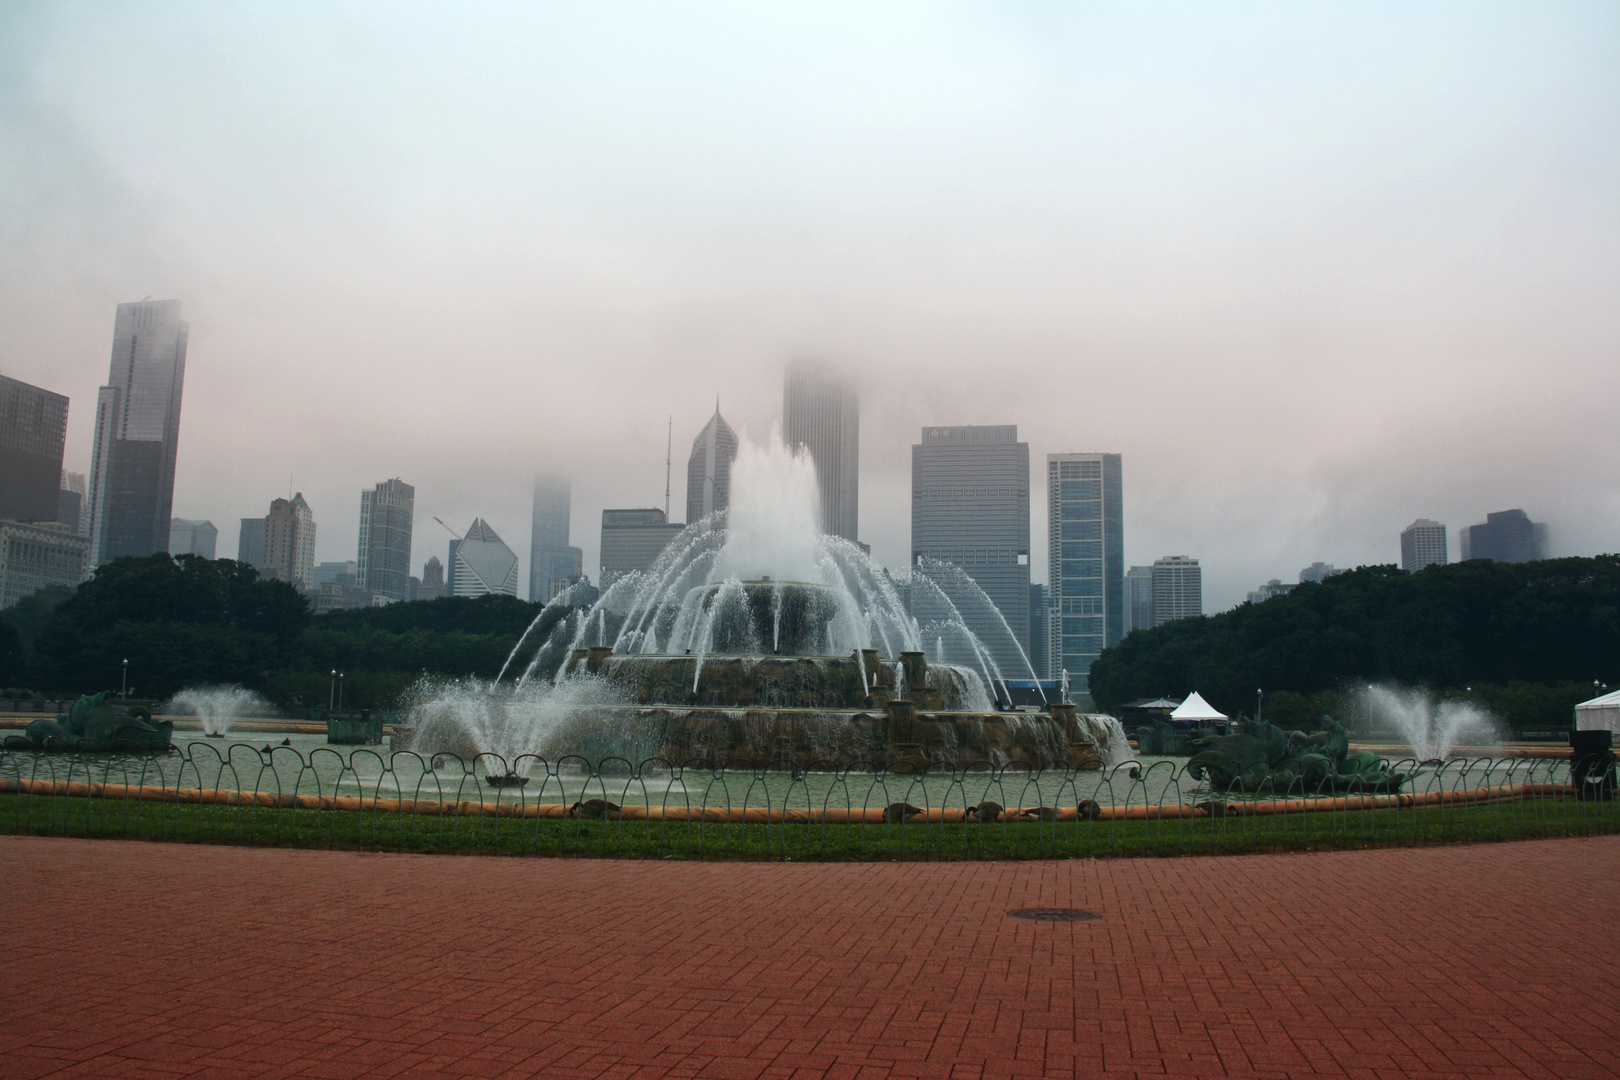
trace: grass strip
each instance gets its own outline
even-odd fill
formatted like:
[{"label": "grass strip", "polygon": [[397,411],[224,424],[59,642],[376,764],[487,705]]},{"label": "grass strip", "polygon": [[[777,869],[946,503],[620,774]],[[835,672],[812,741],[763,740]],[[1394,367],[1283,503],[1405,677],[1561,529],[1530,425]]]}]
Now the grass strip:
[{"label": "grass strip", "polygon": [[762,823],[435,816],[366,811],[172,803],[41,795],[0,795],[0,834],[79,837],[300,848],[520,856],[821,861],[986,860],[1161,856],[1329,850],[1620,833],[1620,803],[1549,799],[1475,805],[1178,819],[969,823]]}]

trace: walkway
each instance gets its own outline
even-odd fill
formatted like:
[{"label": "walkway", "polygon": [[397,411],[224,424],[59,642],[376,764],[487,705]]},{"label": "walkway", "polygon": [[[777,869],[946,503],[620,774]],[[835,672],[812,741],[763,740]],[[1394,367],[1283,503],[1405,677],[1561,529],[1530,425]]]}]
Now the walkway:
[{"label": "walkway", "polygon": [[[801,1078],[850,1080],[1070,1076],[1607,1077],[1620,1075],[1620,837],[1352,853],[1012,864],[680,864],[383,855],[0,837],[0,1074],[11,1080],[74,1076],[341,1077],[458,1076]],[[1009,908],[1071,905],[1101,914],[1097,921],[1057,924],[1008,919]]]}]

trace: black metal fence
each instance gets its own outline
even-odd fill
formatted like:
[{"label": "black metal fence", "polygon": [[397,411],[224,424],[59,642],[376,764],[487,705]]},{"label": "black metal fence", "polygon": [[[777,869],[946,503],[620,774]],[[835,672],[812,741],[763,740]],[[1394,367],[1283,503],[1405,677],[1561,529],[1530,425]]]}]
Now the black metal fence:
[{"label": "black metal fence", "polygon": [[0,831],[27,834],[434,852],[621,857],[802,859],[1067,857],[1363,847],[1620,832],[1613,757],[1575,767],[1568,756],[1390,761],[1378,782],[1330,777],[1234,782],[1221,789],[1191,774],[1183,760],[1129,762],[1095,772],[1012,761],[936,766],[917,773],[841,762],[803,769],[786,760],[760,763],[564,758],[431,755],[194,742],[164,755],[0,751]]}]

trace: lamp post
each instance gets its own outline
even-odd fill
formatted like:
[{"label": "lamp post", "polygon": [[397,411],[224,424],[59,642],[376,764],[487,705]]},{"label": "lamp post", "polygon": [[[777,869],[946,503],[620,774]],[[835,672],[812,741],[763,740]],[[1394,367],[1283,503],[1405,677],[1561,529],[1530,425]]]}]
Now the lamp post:
[{"label": "lamp post", "polygon": [[329,694],[329,711],[334,707],[336,698],[336,690],[337,672],[333,668],[330,673]]},{"label": "lamp post", "polygon": [[120,699],[127,700],[127,675],[129,662],[126,657],[122,662],[121,688]]},{"label": "lamp post", "polygon": [[343,707],[344,673],[338,672],[338,708],[341,709]]},{"label": "lamp post", "polygon": [[1257,690],[1257,703],[1256,724],[1257,728],[1263,721],[1263,699],[1264,691],[1262,687]]}]

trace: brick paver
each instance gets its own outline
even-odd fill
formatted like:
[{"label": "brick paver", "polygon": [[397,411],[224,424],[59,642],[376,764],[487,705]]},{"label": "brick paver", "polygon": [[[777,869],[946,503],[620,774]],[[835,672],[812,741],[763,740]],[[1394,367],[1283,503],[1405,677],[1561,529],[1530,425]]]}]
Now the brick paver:
[{"label": "brick paver", "polygon": [[[989,864],[777,864],[609,862],[363,854],[0,837],[0,1074],[9,1080],[77,1076],[323,1077],[483,1076],[981,1080],[1045,1076],[1598,1077],[1615,1076],[1620,994],[1620,838],[1301,855]],[[1050,925],[1007,918],[1009,908],[1072,905],[1102,914],[1095,922]]]}]

